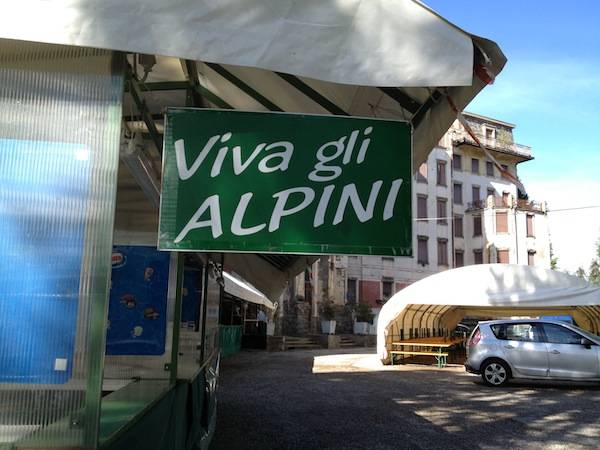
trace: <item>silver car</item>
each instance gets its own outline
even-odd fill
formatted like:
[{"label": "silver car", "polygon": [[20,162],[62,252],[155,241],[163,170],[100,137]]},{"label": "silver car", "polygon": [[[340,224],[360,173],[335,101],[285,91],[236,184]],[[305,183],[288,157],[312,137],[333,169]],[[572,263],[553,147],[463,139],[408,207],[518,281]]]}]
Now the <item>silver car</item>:
[{"label": "silver car", "polygon": [[561,321],[525,319],[521,320],[500,320],[481,322],[473,331],[467,343],[467,358],[465,367],[468,372],[480,374],[484,383],[491,386],[502,386],[512,378],[600,381],[600,337],[592,334],[574,325]]}]

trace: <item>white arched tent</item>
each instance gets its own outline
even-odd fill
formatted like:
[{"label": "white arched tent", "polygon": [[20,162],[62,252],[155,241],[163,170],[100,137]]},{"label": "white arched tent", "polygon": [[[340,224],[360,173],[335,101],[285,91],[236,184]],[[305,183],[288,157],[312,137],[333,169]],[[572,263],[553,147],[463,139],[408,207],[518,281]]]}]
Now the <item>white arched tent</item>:
[{"label": "white arched tent", "polygon": [[377,333],[377,351],[383,362],[388,361],[388,353],[393,342],[414,337],[445,336],[453,330],[463,317],[493,318],[517,316],[571,315],[579,326],[597,334],[600,330],[600,287],[594,286],[574,276],[560,272],[536,267],[502,264],[486,264],[469,266],[442,272],[423,279],[395,294],[382,308],[378,318]]}]

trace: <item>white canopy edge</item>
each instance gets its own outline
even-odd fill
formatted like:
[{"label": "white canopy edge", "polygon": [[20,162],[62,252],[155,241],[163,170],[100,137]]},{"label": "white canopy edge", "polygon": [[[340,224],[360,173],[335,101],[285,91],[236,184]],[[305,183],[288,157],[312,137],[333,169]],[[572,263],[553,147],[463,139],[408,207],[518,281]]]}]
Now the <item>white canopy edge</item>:
[{"label": "white canopy edge", "polygon": [[262,293],[252,286],[225,271],[223,272],[224,282],[224,290],[231,295],[246,301],[264,306],[270,309],[275,309],[274,304]]},{"label": "white canopy edge", "polygon": [[503,264],[486,264],[468,266],[441,272],[418,281],[395,294],[383,306],[378,317],[377,332],[377,354],[383,359],[387,358],[386,339],[392,325],[410,305],[453,305],[463,307],[491,307],[509,309],[517,308],[528,309],[551,307],[568,307],[600,305],[600,287],[591,285],[577,277],[561,272],[537,267]]},{"label": "white canopy edge", "polygon": [[18,0],[4,3],[0,17],[0,38],[99,48],[176,57],[217,63],[255,67],[339,83],[367,86],[466,86],[472,84],[474,47],[471,36],[448,22],[415,0],[224,0],[216,2],[145,0]]}]

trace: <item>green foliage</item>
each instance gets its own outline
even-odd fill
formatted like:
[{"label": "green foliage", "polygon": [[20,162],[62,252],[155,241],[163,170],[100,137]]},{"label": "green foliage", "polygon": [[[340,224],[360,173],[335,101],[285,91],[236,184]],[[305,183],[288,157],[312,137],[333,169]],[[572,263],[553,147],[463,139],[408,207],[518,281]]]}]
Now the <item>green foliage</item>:
[{"label": "green foliage", "polygon": [[365,303],[361,302],[359,302],[355,310],[357,323],[358,322],[371,322],[373,318],[374,315],[372,314],[371,307]]},{"label": "green foliage", "polygon": [[326,300],[322,305],[321,310],[321,315],[324,320],[334,320],[335,318],[335,308],[333,304],[330,300]]},{"label": "green foliage", "polygon": [[552,243],[550,243],[550,266],[551,270],[557,270],[558,268],[558,257],[554,254],[553,249]]},{"label": "green foliage", "polygon": [[588,274],[588,281],[592,284],[599,285],[600,287],[600,263],[599,259],[594,259],[590,265],[589,271]]},{"label": "green foliage", "polygon": [[591,261],[587,274],[583,268],[579,267],[576,272],[576,276],[587,280],[589,283],[600,286],[600,238],[596,243],[596,258]]}]

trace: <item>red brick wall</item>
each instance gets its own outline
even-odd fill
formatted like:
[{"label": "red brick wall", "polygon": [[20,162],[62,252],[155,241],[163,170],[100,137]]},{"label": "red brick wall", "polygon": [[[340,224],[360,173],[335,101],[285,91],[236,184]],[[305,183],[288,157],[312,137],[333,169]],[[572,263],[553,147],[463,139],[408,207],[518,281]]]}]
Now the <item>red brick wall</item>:
[{"label": "red brick wall", "polygon": [[409,285],[409,283],[396,282],[396,291],[394,292],[397,292],[403,289]]},{"label": "red brick wall", "polygon": [[380,281],[359,280],[359,292],[360,290],[359,298],[360,302],[366,303],[373,307],[377,307],[381,306],[376,303],[376,300],[380,299],[381,294],[380,291]]}]

